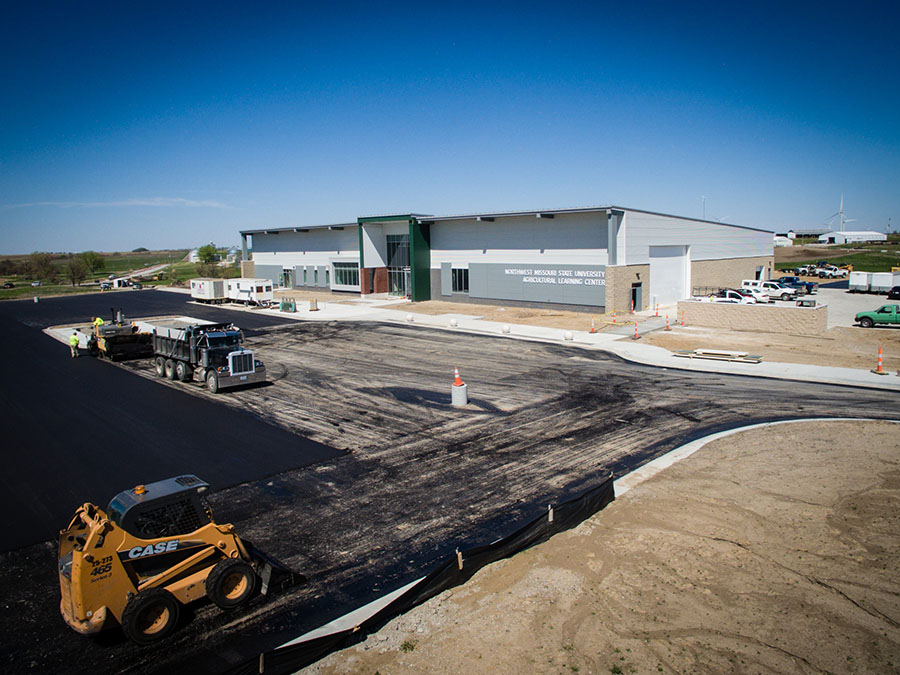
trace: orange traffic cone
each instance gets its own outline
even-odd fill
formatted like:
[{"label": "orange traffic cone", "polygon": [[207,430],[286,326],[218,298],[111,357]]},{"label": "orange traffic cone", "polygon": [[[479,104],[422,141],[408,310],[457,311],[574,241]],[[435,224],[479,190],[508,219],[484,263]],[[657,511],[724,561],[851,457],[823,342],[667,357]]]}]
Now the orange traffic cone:
[{"label": "orange traffic cone", "polygon": [[454,373],[455,377],[454,381],[453,386],[459,387],[464,385],[464,383],[461,379],[458,369],[459,368],[454,368]]},{"label": "orange traffic cone", "polygon": [[636,322],[635,321],[634,326],[635,330],[633,339],[637,340],[638,338],[639,340],[638,327],[638,323]]},{"label": "orange traffic cone", "polygon": [[613,323],[614,325],[617,323],[616,316],[616,310],[613,310]]},{"label": "orange traffic cone", "polygon": [[877,369],[870,371],[876,374],[883,375],[887,374],[883,369],[882,347],[878,346]]},{"label": "orange traffic cone", "polygon": [[595,321],[593,316],[591,319],[591,327],[589,332],[593,334],[597,332],[595,325]]},{"label": "orange traffic cone", "polygon": [[684,327],[685,325],[684,311],[682,311],[681,323],[681,327]]},{"label": "orange traffic cone", "polygon": [[668,314],[666,314],[666,326],[665,330],[667,331],[671,331],[670,326]]}]

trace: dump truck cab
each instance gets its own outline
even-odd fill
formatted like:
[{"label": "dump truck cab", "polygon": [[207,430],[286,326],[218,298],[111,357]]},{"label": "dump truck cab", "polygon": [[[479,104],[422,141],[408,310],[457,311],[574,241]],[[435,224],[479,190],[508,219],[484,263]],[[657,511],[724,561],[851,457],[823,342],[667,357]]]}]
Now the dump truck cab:
[{"label": "dump truck cab", "polygon": [[58,559],[62,615],[67,624],[79,633],[93,634],[118,622],[130,639],[139,644],[147,644],[167,636],[177,625],[180,606],[206,596],[222,609],[235,607],[251,597],[261,575],[265,586],[272,571],[269,561],[254,555],[253,549],[242,541],[231,524],[217,524],[204,497],[209,485],[194,475],[182,475],[120,492],[111,500],[106,512],[87,502],[79,508],[66,529],[60,532]]}]

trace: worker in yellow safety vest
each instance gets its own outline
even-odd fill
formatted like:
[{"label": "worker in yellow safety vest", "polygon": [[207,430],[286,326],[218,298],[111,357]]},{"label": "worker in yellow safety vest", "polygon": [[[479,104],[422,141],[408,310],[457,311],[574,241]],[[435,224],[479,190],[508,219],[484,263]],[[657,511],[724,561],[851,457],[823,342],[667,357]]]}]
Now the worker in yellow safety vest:
[{"label": "worker in yellow safety vest", "polygon": [[71,352],[71,357],[74,358],[78,357],[79,338],[76,330],[72,334],[69,339],[70,350]]},{"label": "worker in yellow safety vest", "polygon": [[96,317],[93,322],[94,327],[98,327],[104,324],[104,320],[100,317]]}]

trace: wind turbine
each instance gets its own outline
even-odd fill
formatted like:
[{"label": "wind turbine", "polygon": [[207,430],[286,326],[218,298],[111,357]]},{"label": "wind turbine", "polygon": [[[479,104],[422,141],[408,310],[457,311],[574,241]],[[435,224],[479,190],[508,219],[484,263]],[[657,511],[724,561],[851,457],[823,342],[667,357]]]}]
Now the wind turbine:
[{"label": "wind turbine", "polygon": [[844,214],[843,205],[844,197],[842,192],[840,206],[840,210],[829,217],[827,224],[830,225],[836,216],[840,216],[840,232],[844,232],[844,225],[847,223],[856,221],[856,219],[847,219]]}]

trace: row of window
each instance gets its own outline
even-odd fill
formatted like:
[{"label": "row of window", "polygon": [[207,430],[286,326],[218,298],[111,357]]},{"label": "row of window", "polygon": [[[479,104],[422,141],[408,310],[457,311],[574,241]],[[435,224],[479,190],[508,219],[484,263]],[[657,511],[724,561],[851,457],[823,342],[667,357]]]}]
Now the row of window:
[{"label": "row of window", "polygon": [[[347,262],[332,262],[334,273],[334,285],[349,286],[360,286],[359,264]],[[452,269],[452,293],[469,293],[469,269]],[[317,268],[304,268],[302,272],[302,286],[309,286],[311,281],[313,286],[318,286],[319,272]],[[330,287],[329,278],[329,271],[326,266],[325,273],[325,285]]]}]

